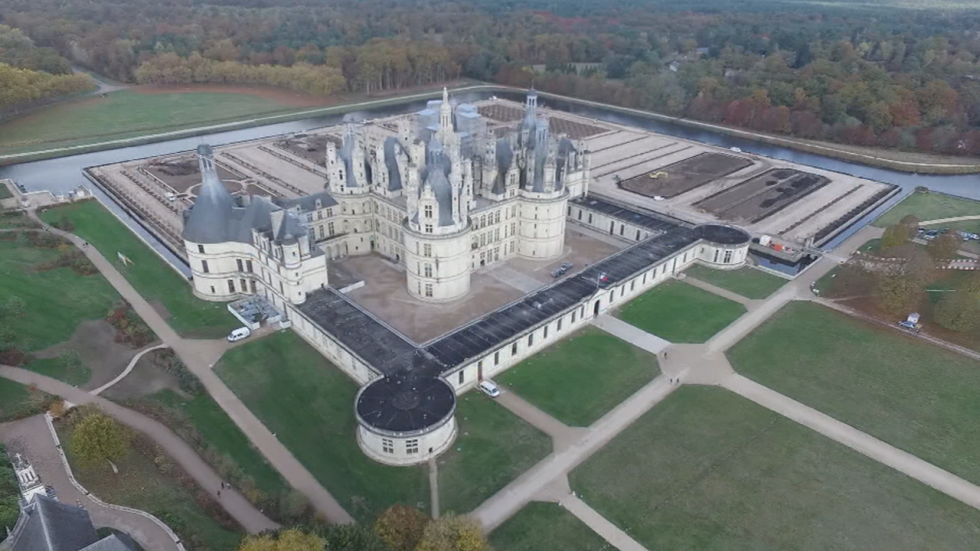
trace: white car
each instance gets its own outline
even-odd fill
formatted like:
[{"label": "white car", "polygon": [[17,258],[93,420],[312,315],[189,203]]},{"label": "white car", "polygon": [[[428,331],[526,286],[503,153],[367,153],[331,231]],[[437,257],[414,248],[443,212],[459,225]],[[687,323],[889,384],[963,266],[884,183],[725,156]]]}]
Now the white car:
[{"label": "white car", "polygon": [[484,380],[479,383],[479,389],[484,393],[490,397],[495,398],[500,395],[500,390],[492,381],[488,380]]},{"label": "white car", "polygon": [[241,327],[234,330],[226,337],[229,342],[236,342],[244,339],[250,337],[251,331],[246,327]]}]

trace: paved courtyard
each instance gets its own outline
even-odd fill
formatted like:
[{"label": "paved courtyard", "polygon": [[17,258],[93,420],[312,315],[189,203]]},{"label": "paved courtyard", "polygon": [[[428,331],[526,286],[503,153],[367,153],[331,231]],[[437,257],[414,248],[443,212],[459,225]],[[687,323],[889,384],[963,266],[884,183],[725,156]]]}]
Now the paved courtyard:
[{"label": "paved courtyard", "polygon": [[528,293],[557,281],[550,272],[565,261],[574,265],[566,277],[622,249],[628,244],[580,226],[569,224],[566,231],[565,252],[560,258],[548,261],[537,261],[516,258],[498,263],[479,270],[471,276],[471,291],[463,298],[453,302],[438,304],[421,301],[411,296],[406,288],[404,267],[376,255],[349,257],[336,263],[348,278],[364,280],[365,286],[347,293],[350,299],[386,323],[417,343],[424,343],[457,328],[522,297]]}]

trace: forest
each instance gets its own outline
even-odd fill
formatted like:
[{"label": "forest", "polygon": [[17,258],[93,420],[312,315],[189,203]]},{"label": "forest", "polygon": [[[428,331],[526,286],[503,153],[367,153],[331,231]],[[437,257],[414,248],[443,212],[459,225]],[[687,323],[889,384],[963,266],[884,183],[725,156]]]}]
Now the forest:
[{"label": "forest", "polygon": [[[0,34],[0,70],[36,71],[63,76],[74,64],[125,82],[165,84],[205,83],[266,84],[323,96],[339,92],[368,93],[422,85],[463,77],[518,86],[533,86],[551,92],[767,132],[842,143],[961,155],[980,155],[980,10],[964,2],[941,0],[877,0],[855,3],[833,0],[819,2],[694,0],[680,4],[657,0],[338,0],[327,3],[311,0],[0,0],[0,23],[12,28]],[[0,83],[0,108],[23,98],[5,95]],[[30,48],[9,46],[26,41]]]}]

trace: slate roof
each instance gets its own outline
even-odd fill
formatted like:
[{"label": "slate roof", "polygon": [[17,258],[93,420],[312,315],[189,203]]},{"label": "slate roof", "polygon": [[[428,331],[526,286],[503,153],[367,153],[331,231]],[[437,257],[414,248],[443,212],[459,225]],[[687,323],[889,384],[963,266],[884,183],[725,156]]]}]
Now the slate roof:
[{"label": "slate roof", "polygon": [[[228,234],[228,224],[235,206],[235,201],[219,178],[213,166],[206,166],[202,160],[201,172],[202,176],[202,184],[189,217],[186,218],[183,233],[184,239],[194,243],[209,244],[226,242]],[[201,144],[197,150],[199,156],[203,159],[209,159],[213,161],[213,153],[211,147],[206,144]]]},{"label": "slate roof", "polygon": [[98,538],[93,523],[84,509],[63,503],[43,495],[36,495],[30,504],[23,510],[16,526],[5,544],[13,551],[79,551],[97,542]]}]

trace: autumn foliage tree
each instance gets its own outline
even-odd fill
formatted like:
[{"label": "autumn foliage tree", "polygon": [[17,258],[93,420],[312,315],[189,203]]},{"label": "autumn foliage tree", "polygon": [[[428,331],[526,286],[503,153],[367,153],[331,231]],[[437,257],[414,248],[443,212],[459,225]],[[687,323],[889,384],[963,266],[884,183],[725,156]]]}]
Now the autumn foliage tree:
[{"label": "autumn foliage tree", "polygon": [[426,526],[423,536],[416,548],[416,551],[490,551],[490,547],[479,524],[472,518],[463,516],[447,515],[433,521]]},{"label": "autumn foliage tree", "polygon": [[105,461],[113,463],[125,457],[130,452],[130,434],[112,418],[99,411],[95,411],[85,415],[82,419],[75,423],[71,438],[71,448],[73,453],[84,466],[93,467]]},{"label": "autumn foliage tree", "polygon": [[881,309],[892,314],[906,314],[916,310],[921,300],[924,287],[934,272],[934,264],[929,255],[914,245],[908,244],[889,250],[889,256],[899,260],[893,264],[883,263],[874,270],[875,282],[874,287],[876,302]]},{"label": "autumn foliage tree", "polygon": [[238,551],[325,551],[325,540],[320,537],[295,528],[280,531],[277,535],[267,535],[249,536],[244,539],[239,546]]},{"label": "autumn foliage tree", "polygon": [[428,516],[416,508],[401,504],[396,504],[385,511],[376,519],[372,529],[393,551],[414,551],[422,537],[430,520]]}]

